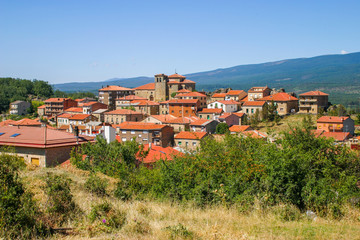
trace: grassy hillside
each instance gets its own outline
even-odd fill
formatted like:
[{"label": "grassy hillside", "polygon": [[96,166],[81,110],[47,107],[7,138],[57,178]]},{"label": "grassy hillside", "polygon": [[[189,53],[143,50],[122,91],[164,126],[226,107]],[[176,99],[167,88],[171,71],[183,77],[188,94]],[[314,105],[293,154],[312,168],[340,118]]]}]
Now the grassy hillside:
[{"label": "grassy hillside", "polygon": [[[221,205],[202,208],[194,206],[190,204],[182,205],[165,201],[163,202],[148,200],[135,200],[124,202],[113,197],[111,193],[115,188],[116,179],[100,175],[101,179],[106,179],[110,182],[107,190],[110,194],[104,197],[98,197],[90,193],[85,189],[84,185],[89,175],[89,172],[76,169],[70,166],[48,169],[27,169],[22,174],[29,190],[35,193],[35,199],[39,201],[43,207],[46,203],[46,197],[42,187],[45,183],[44,179],[48,173],[59,174],[69,177],[72,181],[71,190],[77,205],[85,214],[81,217],[67,222],[64,227],[75,228],[65,234],[55,234],[51,239],[162,239],[298,239],[359,239],[360,233],[360,211],[349,207],[346,215],[341,221],[318,217],[314,220],[310,220],[303,214],[295,212],[295,220],[285,220],[292,210],[280,205],[270,209],[264,209],[256,205],[251,212],[242,212],[240,208]],[[105,202],[111,203],[117,211],[126,212],[126,224],[120,229],[107,229],[101,221],[90,222],[88,218],[92,207]]]}]

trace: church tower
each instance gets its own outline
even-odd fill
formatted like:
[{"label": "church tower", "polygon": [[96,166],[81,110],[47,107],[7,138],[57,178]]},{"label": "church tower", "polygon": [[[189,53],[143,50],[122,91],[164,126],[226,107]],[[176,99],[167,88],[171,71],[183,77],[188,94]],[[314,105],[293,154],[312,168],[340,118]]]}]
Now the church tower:
[{"label": "church tower", "polygon": [[155,75],[155,101],[166,101],[168,96],[168,88],[167,84],[168,80],[168,76],[164,74],[159,74]]}]

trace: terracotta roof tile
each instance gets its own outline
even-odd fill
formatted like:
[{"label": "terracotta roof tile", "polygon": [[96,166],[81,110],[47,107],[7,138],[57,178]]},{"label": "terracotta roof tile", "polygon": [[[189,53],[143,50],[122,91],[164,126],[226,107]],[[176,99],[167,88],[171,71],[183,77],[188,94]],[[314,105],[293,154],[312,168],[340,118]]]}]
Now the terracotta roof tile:
[{"label": "terracotta roof tile", "polygon": [[249,130],[251,130],[251,127],[248,125],[234,125],[229,128],[230,132],[243,132]]},{"label": "terracotta roof tile", "polygon": [[155,83],[150,83],[134,88],[136,90],[155,90]]},{"label": "terracotta roof tile", "polygon": [[216,93],[212,95],[212,98],[225,98],[227,94],[228,93]]},{"label": "terracotta roof tile", "polygon": [[176,156],[180,156],[184,155],[184,154],[170,147],[162,148],[164,147],[152,145],[151,149],[149,150],[149,144],[145,144],[143,150],[144,151],[149,151],[148,154],[144,157],[140,157],[140,153],[138,152],[136,156],[137,160],[142,162],[145,163],[153,163],[160,160],[173,160],[173,157]]},{"label": "terracotta roof tile", "polygon": [[259,101],[275,101],[279,102],[280,101],[284,102],[289,101],[296,101],[299,99],[297,98],[292,96],[287,93],[283,92],[280,92],[273,95],[267,96],[256,100]]},{"label": "terracotta roof tile", "polygon": [[185,79],[186,77],[176,73],[176,74],[169,75],[168,78],[175,78],[176,79],[181,78]]},{"label": "terracotta roof tile", "polygon": [[134,100],[130,102],[132,103],[130,104],[136,104],[138,106],[146,106],[150,105],[148,106],[161,105],[157,102],[146,100]]},{"label": "terracotta roof tile", "polygon": [[176,92],[177,93],[187,93],[192,92],[186,89],[182,89]]},{"label": "terracotta roof tile", "polygon": [[7,119],[7,120],[0,122],[0,124],[1,128],[3,126],[7,126],[12,124],[16,122],[15,120]]},{"label": "terracotta roof tile", "polygon": [[57,118],[70,118],[74,115],[73,114],[65,113],[63,113],[59,115],[58,114]]},{"label": "terracotta roof tile", "polygon": [[314,130],[315,137],[319,137],[332,138],[337,141],[344,141],[352,136],[351,135],[349,132],[328,132],[320,130],[316,130],[315,132]]},{"label": "terracotta roof tile", "polygon": [[83,110],[83,109],[79,107],[72,107],[65,109],[64,112],[81,112],[82,114]]},{"label": "terracotta roof tile", "polygon": [[45,109],[45,105],[41,105],[43,106],[39,106],[38,109]]},{"label": "terracotta roof tile", "polygon": [[44,101],[45,102],[62,102],[70,98],[50,98]]},{"label": "terracotta roof tile", "polygon": [[110,86],[109,86],[99,89],[99,91],[130,91],[134,89],[128,88],[127,88],[119,86],[112,85]]},{"label": "terracotta roof tile", "polygon": [[109,112],[103,113],[106,115],[125,115],[136,114],[140,114],[140,115],[143,113],[138,112],[128,109],[116,109],[118,110],[114,110]]},{"label": "terracotta roof tile", "polygon": [[122,123],[117,125],[113,125],[114,128],[119,127],[120,129],[131,130],[159,130],[165,127],[167,127],[167,125],[150,123],[140,122],[124,122]]},{"label": "terracotta roof tile", "polygon": [[122,97],[115,99],[118,100],[147,100],[147,98],[140,97],[135,95],[130,95]]},{"label": "terracotta roof tile", "polygon": [[198,114],[203,114],[210,113],[221,114],[223,111],[223,109],[219,108],[214,109],[204,108],[203,107],[202,111],[198,112]]},{"label": "terracotta roof tile", "polygon": [[198,126],[203,126],[208,124],[213,121],[211,120],[200,119],[198,120],[193,122],[189,125]]},{"label": "terracotta roof tile", "polygon": [[185,93],[177,94],[176,97],[206,97],[206,95],[198,92],[188,92],[190,93]]},{"label": "terracotta roof tile", "polygon": [[41,122],[34,120],[26,118],[22,119],[18,121],[11,123],[11,125],[16,126],[41,126]]},{"label": "terracotta roof tile", "polygon": [[194,139],[192,140],[200,139],[204,138],[207,134],[206,132],[190,132],[185,131],[178,133],[175,137],[175,139]]},{"label": "terracotta roof tile", "polygon": [[169,104],[195,104],[200,101],[197,99],[171,99],[170,101],[169,99]]},{"label": "terracotta roof tile", "polygon": [[230,95],[238,95],[244,93],[246,94],[246,92],[242,90],[231,90],[225,94],[229,96]]},{"label": "terracotta roof tile", "polygon": [[77,114],[73,115],[73,116],[68,119],[70,120],[84,120],[91,116],[92,115],[86,114]]},{"label": "terracotta roof tile", "polygon": [[242,105],[245,106],[262,106],[267,102],[263,101],[247,101]]},{"label": "terracotta roof tile", "polygon": [[325,93],[320,91],[308,91],[310,92],[303,93],[298,96],[327,96],[329,95]]},{"label": "terracotta roof tile", "polygon": [[319,123],[342,123],[346,120],[350,118],[348,117],[344,117],[328,116],[324,116],[320,117],[317,121]]}]

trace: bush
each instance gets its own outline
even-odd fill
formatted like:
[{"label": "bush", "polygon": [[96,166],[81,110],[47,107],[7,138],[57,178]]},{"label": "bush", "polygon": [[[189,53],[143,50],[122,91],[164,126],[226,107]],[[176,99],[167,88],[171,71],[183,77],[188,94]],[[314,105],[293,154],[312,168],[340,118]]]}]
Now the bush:
[{"label": "bush", "polygon": [[100,204],[93,206],[91,211],[88,217],[93,224],[96,220],[99,224],[101,224],[110,228],[114,228],[119,229],[123,227],[125,225],[126,221],[126,213],[121,211],[115,210],[111,204],[107,202],[105,202]]},{"label": "bush", "polygon": [[108,185],[108,180],[106,179],[102,179],[97,176],[96,173],[91,173],[91,174],[85,183],[85,189],[86,189],[92,193],[96,194],[98,196],[105,196],[106,194],[106,189]]},{"label": "bush", "polygon": [[32,194],[26,191],[22,183],[18,173],[20,166],[23,166],[20,159],[18,157],[5,154],[1,154],[0,157],[0,232],[0,238],[11,239],[19,238],[20,239],[28,239],[34,237],[44,237],[49,233],[48,228],[41,222],[42,215],[32,199]]},{"label": "bush", "polygon": [[46,185],[44,188],[46,194],[48,198],[47,203],[47,213],[49,214],[48,218],[49,222],[52,226],[62,225],[65,221],[73,219],[77,215],[81,214],[81,212],[73,200],[73,196],[70,189],[71,179],[70,179],[63,175],[55,175],[48,173],[45,179]]},{"label": "bush", "polygon": [[177,238],[186,239],[193,239],[194,237],[194,236],[193,232],[189,231],[185,226],[180,223],[180,224],[172,226],[169,226],[164,229],[170,233],[170,239],[179,239]]}]

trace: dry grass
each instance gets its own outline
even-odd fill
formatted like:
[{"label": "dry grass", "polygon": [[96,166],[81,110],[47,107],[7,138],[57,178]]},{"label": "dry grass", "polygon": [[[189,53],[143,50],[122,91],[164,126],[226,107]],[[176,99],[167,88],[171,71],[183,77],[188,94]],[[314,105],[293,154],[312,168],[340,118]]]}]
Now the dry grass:
[{"label": "dry grass", "polygon": [[[66,226],[74,227],[74,231],[67,235],[57,234],[51,238],[56,239],[163,239],[360,239],[360,209],[349,208],[343,220],[334,220],[318,218],[313,222],[302,215],[298,221],[284,221],[273,211],[264,211],[255,206],[255,210],[246,214],[242,213],[235,208],[228,208],[221,206],[210,207],[203,209],[190,204],[186,205],[173,204],[168,202],[144,201],[135,201],[123,202],[109,195],[108,197],[100,198],[85,191],[83,186],[89,173],[70,167],[63,168],[27,170],[24,174],[30,190],[36,193],[35,197],[40,203],[44,201],[45,197],[41,189],[43,182],[42,178],[48,172],[68,175],[73,181],[72,191],[76,202],[85,214],[75,221],[67,223]],[[99,222],[91,223],[87,217],[93,205],[104,202],[105,201],[111,202],[116,209],[126,212],[127,220],[123,228],[116,230],[108,230]],[[116,180],[107,177],[110,181],[108,193],[115,189]],[[173,229],[180,229],[179,232]]]}]

